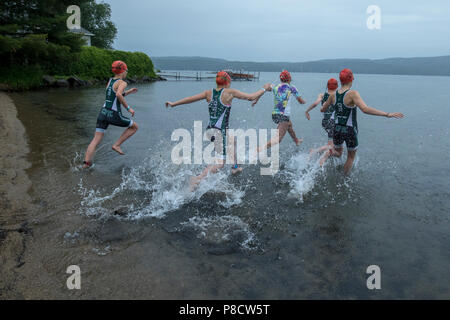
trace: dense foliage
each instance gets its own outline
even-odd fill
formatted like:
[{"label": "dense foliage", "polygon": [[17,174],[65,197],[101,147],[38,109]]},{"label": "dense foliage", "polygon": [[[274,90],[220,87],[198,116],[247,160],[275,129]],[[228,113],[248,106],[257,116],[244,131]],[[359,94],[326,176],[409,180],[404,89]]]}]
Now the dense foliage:
[{"label": "dense foliage", "polygon": [[[97,3],[93,0],[1,0],[0,5],[0,58],[5,66],[6,76],[0,81],[6,83],[15,88],[25,88],[38,86],[42,80],[42,74],[55,75],[78,75],[85,78],[95,78],[102,79],[110,76],[110,70],[111,62],[115,59],[123,59],[129,66],[131,76],[153,75],[153,65],[149,57],[142,53],[131,53],[109,50],[112,46],[117,31],[114,25],[110,20],[111,12],[110,5],[103,3]],[[81,10],[81,26],[93,33],[92,44],[98,47],[84,47],[85,42],[79,34],[68,32],[66,23],[69,16],[66,9],[71,5],[78,5]]]}]

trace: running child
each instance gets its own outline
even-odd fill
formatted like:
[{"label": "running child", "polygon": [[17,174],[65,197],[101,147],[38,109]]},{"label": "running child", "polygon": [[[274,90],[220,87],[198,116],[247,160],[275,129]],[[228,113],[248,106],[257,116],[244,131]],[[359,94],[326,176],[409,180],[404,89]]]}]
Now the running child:
[{"label": "running child", "polygon": [[367,106],[361,97],[358,91],[351,89],[354,79],[354,75],[350,69],[343,69],[340,73],[341,88],[337,91],[335,95],[331,95],[321,108],[321,112],[326,112],[330,106],[335,105],[335,127],[333,137],[334,148],[324,154],[325,157],[324,162],[329,156],[341,157],[343,152],[343,144],[346,144],[348,153],[346,162],[344,166],[344,172],[347,176],[352,169],[358,145],[357,107],[366,114],[391,118],[395,118],[399,119],[405,117],[401,112],[390,113],[378,110]]},{"label": "running child", "polygon": [[[217,87],[211,90],[207,90],[194,96],[188,97],[175,102],[166,101],[166,107],[174,107],[180,105],[193,103],[198,101],[205,100],[209,105],[209,122],[207,136],[214,142],[216,157],[216,165],[210,165],[198,176],[191,179],[191,191],[200,183],[200,181],[210,173],[215,173],[224,167],[225,163],[227,147],[234,153],[234,137],[229,137],[230,142],[228,144],[227,135],[227,130],[229,127],[229,121],[231,109],[231,105],[234,98],[245,100],[253,101],[259,98],[268,90],[270,90],[270,83],[266,84],[263,88],[251,94],[244,93],[238,90],[230,88],[231,84],[231,78],[226,72],[222,71],[216,74],[216,81]],[[243,170],[235,164],[232,171],[233,174]]]},{"label": "running child", "polygon": [[[311,155],[315,153],[320,153],[333,148],[333,135],[335,123],[334,122],[334,105],[331,105],[324,113],[322,121],[322,126],[328,135],[328,144],[321,147],[317,149],[311,149],[310,152]],[[306,110],[305,115],[308,120],[310,120],[310,116],[309,112],[320,104],[323,105],[328,99],[330,95],[334,95],[338,87],[338,81],[333,78],[327,81],[327,91],[319,95],[316,101]],[[320,163],[322,166],[325,160],[322,158]]]},{"label": "running child", "polygon": [[120,145],[137,132],[138,126],[136,122],[122,115],[121,106],[123,105],[132,116],[134,116],[135,112],[128,104],[124,98],[124,96],[135,93],[139,90],[135,88],[125,91],[128,84],[124,81],[127,75],[128,71],[127,65],[121,61],[115,61],[112,65],[112,72],[116,75],[110,79],[106,88],[106,97],[105,102],[97,118],[96,131],[95,135],[87,149],[84,162],[84,168],[92,167],[92,161],[97,147],[103,138],[105,132],[109,125],[127,128],[122,134],[118,140],[113,144],[112,149],[120,155],[124,155]]},{"label": "running child", "polygon": [[[300,95],[296,87],[290,84],[292,79],[290,74],[287,70],[283,70],[280,75],[281,83],[272,88],[274,95],[274,109],[272,113],[272,120],[277,125],[278,135],[270,140],[264,147],[258,147],[257,151],[258,153],[275,145],[281,142],[287,132],[288,132],[298,147],[303,141],[303,139],[298,139],[294,130],[290,119],[291,103],[291,97],[295,96],[296,100],[301,104],[305,104],[306,102]],[[252,105],[252,106],[256,105],[259,99],[257,99]]]}]

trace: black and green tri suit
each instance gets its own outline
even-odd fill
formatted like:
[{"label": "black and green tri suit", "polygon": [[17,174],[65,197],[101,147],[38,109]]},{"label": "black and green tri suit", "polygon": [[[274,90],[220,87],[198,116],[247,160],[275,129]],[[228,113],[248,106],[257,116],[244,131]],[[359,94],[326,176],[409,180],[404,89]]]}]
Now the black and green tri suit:
[{"label": "black and green tri suit", "polygon": [[[225,105],[222,101],[221,97],[224,89],[218,90],[212,88],[212,98],[208,106],[209,110],[209,122],[208,129],[209,135],[211,142],[215,142],[216,150],[216,156],[219,158],[226,159],[226,149],[227,143],[226,134],[229,127],[229,120],[231,109],[231,105]],[[218,141],[220,138],[221,135],[222,141]]]},{"label": "black and green tri suit", "polygon": [[[335,105],[333,104],[324,112],[324,116],[322,122],[322,126],[327,133],[328,134],[328,138],[329,140],[333,140],[334,130],[335,125],[334,120],[334,113]],[[325,92],[324,94],[321,102],[322,106],[323,106],[330,96],[329,92]]]},{"label": "black and green tri suit", "polygon": [[123,116],[121,110],[121,105],[117,97],[113,87],[116,82],[121,79],[110,79],[109,83],[106,90],[106,96],[105,103],[100,112],[97,119],[96,132],[103,132],[107,129],[110,124],[115,126],[124,127],[131,127],[133,124],[133,120],[130,119]]},{"label": "black and green tri suit", "polygon": [[345,95],[351,90],[348,90],[340,94],[337,90],[335,100],[335,111],[334,115],[335,121],[335,125],[333,141],[335,146],[335,148],[339,149],[343,147],[345,141],[348,150],[352,151],[358,149],[358,141],[357,110],[357,106],[351,107],[344,105],[344,101]]}]

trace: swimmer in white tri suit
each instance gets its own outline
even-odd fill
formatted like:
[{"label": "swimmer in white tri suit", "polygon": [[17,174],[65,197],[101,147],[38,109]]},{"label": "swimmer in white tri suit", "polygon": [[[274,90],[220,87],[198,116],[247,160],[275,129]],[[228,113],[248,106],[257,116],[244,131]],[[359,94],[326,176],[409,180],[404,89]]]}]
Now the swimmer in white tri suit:
[{"label": "swimmer in white tri suit", "polygon": [[[257,153],[270,148],[275,145],[281,143],[286,133],[289,133],[294,142],[298,147],[304,140],[297,138],[296,134],[293,128],[293,125],[290,119],[291,104],[291,98],[294,97],[301,104],[305,104],[306,102],[301,96],[297,88],[291,84],[292,79],[290,74],[287,70],[283,70],[280,75],[280,79],[281,83],[274,87],[272,89],[274,96],[274,108],[272,112],[272,120],[277,126],[278,132],[278,136],[274,137],[265,145],[257,148]],[[257,104],[258,100],[256,100],[253,105]]]}]

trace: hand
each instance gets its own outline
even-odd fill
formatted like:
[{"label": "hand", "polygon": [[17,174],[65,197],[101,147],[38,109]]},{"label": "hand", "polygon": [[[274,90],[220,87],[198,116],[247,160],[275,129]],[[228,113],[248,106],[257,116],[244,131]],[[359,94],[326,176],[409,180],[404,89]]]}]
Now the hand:
[{"label": "hand", "polygon": [[135,113],[135,112],[131,107],[127,110],[131,113],[132,117],[134,117]]},{"label": "hand", "polygon": [[136,88],[132,88],[131,90],[130,88],[129,94],[137,93],[138,91],[138,89]]},{"label": "hand", "polygon": [[272,89],[272,87],[270,83],[266,83],[263,87],[266,91],[271,91]]},{"label": "hand", "polygon": [[170,107],[168,106],[173,107],[173,103],[168,101],[165,103],[166,108]]},{"label": "hand", "polygon": [[404,117],[405,116],[401,113],[395,112],[397,113],[388,113],[387,117],[390,118],[395,118],[399,119]]},{"label": "hand", "polygon": [[310,117],[309,112],[308,113],[306,110],[305,115],[308,120],[310,120]]}]

